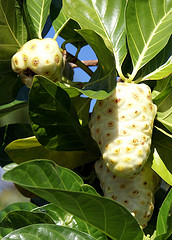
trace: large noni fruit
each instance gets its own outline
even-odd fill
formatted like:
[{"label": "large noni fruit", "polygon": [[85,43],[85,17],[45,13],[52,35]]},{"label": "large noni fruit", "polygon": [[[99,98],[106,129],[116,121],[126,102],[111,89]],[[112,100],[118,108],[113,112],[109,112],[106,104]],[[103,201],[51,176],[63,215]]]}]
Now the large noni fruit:
[{"label": "large noni fruit", "polygon": [[151,89],[145,84],[123,83],[118,83],[116,88],[112,95],[103,100],[98,100],[95,105],[89,125],[93,139],[97,142],[107,167],[114,175],[121,177],[132,177],[140,172],[148,157],[150,152],[151,140],[154,119],[156,114],[157,108],[152,102],[151,95]]},{"label": "large noni fruit", "polygon": [[107,168],[104,161],[101,159],[95,162],[95,170],[100,181],[100,184],[104,192],[104,196],[112,199],[116,201],[128,209],[131,213],[136,219],[140,226],[145,227],[150,219],[153,213],[154,207],[154,195],[157,189],[159,188],[161,181],[160,177],[152,170],[148,163],[146,163],[141,171],[138,175],[128,178],[121,178],[116,176],[110,171]]},{"label": "large noni fruit", "polygon": [[46,38],[44,39],[33,39],[27,42],[21,47],[17,53],[12,56],[11,62],[12,68],[14,72],[19,73],[24,77],[28,70],[29,69],[30,70],[35,74],[42,75],[49,78],[50,79],[55,82],[61,80],[64,67],[64,62],[63,57],[56,40],[50,38]]}]

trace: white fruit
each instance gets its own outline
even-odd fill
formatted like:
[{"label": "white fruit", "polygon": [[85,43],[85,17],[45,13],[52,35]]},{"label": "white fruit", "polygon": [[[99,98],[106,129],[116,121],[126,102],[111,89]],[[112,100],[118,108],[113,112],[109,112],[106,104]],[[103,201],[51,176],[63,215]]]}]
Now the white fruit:
[{"label": "white fruit", "polygon": [[53,81],[60,81],[62,77],[62,73],[64,66],[64,62],[62,54],[56,41],[56,40],[50,38],[47,38],[43,39],[33,39],[25,43],[19,51],[12,57],[11,62],[12,67],[13,71],[22,74],[24,74],[27,69],[30,69],[33,73],[47,77]]},{"label": "white fruit", "polygon": [[150,219],[153,213],[154,207],[154,195],[157,189],[159,188],[161,181],[160,177],[152,170],[148,163],[145,164],[141,172],[137,175],[133,177],[129,178],[121,178],[116,176],[111,172],[107,168],[104,161],[101,159],[95,162],[95,170],[100,181],[100,184],[104,192],[104,196],[112,199],[116,201],[122,205],[130,211],[130,212],[136,219],[140,226],[145,227]]},{"label": "white fruit", "polygon": [[93,113],[89,125],[93,139],[97,142],[107,167],[114,174],[120,177],[132,177],[140,172],[148,157],[150,152],[151,140],[154,119],[156,114],[157,108],[152,102],[151,95],[151,89],[145,84],[123,83],[118,83],[114,93],[107,98],[106,99],[97,101],[94,107]]}]

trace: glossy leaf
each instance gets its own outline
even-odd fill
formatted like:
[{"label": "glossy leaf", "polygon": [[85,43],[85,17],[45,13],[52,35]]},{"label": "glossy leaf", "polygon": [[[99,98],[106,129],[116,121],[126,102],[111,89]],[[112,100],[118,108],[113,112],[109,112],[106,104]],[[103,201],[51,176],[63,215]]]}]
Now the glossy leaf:
[{"label": "glossy leaf", "polygon": [[129,49],[133,64],[133,71],[130,77],[130,81],[135,77],[139,69],[142,67],[160,52],[164,48],[168,41],[171,35],[172,24],[172,2],[167,0],[156,0],[158,1],[150,0],[152,1],[146,0],[145,1],[139,0],[129,0],[127,5],[126,14],[127,37]]},{"label": "glossy leaf", "polygon": [[43,224],[45,225],[39,224],[35,224],[37,225],[34,225],[19,229],[14,231],[3,238],[2,240],[8,240],[16,238],[14,239],[17,240],[25,240],[23,239],[31,240],[35,239],[44,240],[69,240],[73,240],[77,239],[82,240],[97,240],[89,235],[76,230],[72,229],[62,226],[53,225],[49,224]]},{"label": "glossy leaf", "polygon": [[[50,12],[50,10],[51,0],[26,0],[27,15],[28,14],[30,15],[26,17],[29,18],[30,18],[31,22],[32,22],[33,26],[34,29],[37,34],[38,38],[42,38],[42,31],[46,22],[47,19]],[[31,25],[30,27],[32,27]]]},{"label": "glossy leaf", "polygon": [[170,173],[170,172],[166,166],[163,162],[158,153],[155,148],[153,159],[152,166],[151,166],[154,171],[167,183],[170,185],[172,185],[172,173]]},{"label": "glossy leaf", "polygon": [[171,175],[172,173],[172,164],[171,160],[172,152],[172,138],[169,136],[162,133],[164,132],[159,131],[159,129],[158,128],[154,128],[153,139],[153,147],[156,149],[157,153],[155,152],[152,168],[166,181],[170,184],[172,183]]},{"label": "glossy leaf", "polygon": [[107,238],[103,233],[99,231],[94,227],[90,225],[84,221],[76,217],[62,209],[53,204],[47,204],[47,205],[37,208],[33,209],[33,212],[46,212],[52,218],[56,225],[58,225],[65,226],[70,228],[75,229],[88,234],[93,237],[97,240],[106,240]]},{"label": "glossy leaf", "polygon": [[55,165],[51,162],[43,160],[36,161],[33,161],[22,164],[15,168],[14,168],[3,175],[4,180],[12,181],[31,191],[39,196],[76,216],[90,224],[106,234],[114,240],[124,240],[129,239],[138,240],[142,240],[143,234],[139,226],[136,221],[126,209],[114,201],[100,196],[95,193],[92,188],[86,185],[84,187],[80,177],[73,172]]},{"label": "glossy leaf", "polygon": [[69,0],[65,0],[63,5],[66,15],[78,22],[80,24],[81,28],[90,29],[101,35],[105,41],[108,47],[113,51],[115,56],[116,64],[117,69],[120,76],[123,77],[121,70],[121,65],[127,53],[126,49],[125,30],[125,25],[124,16],[126,0],[119,0],[109,1],[105,0],[101,1],[87,0],[81,0],[75,1]]},{"label": "glossy leaf", "polygon": [[172,189],[171,189],[163,203],[160,209],[158,216],[156,230],[156,236],[155,240],[165,240],[169,237],[172,236]]},{"label": "glossy leaf", "polygon": [[34,159],[41,159],[43,158],[51,160],[58,164],[58,165],[72,169],[85,164],[93,160],[92,157],[90,160],[90,157],[88,153],[84,151],[55,151],[49,150],[42,146],[38,141],[35,136],[33,137],[19,139],[10,143],[5,149],[5,151],[15,163],[20,164],[20,163]]},{"label": "glossy leaf", "polygon": [[33,204],[28,202],[16,202],[18,203],[14,203],[9,205],[0,211],[0,222],[2,222],[5,217],[10,213],[16,211],[30,211],[35,208],[36,208],[36,205]]},{"label": "glossy leaf", "polygon": [[48,149],[60,151],[87,151],[91,158],[99,155],[99,151],[97,146],[90,134],[88,126],[84,127],[80,125],[76,111],[70,99],[68,94],[54,83],[43,77],[37,76],[34,81],[30,94],[29,99],[29,108],[32,125],[33,130],[39,142]]},{"label": "glossy leaf", "polygon": [[140,81],[149,80],[161,80],[164,78],[168,77],[168,75],[170,75],[172,71],[171,63],[171,56],[172,42],[172,38],[171,36],[166,46],[151,60],[142,68],[141,68],[136,76],[136,79],[139,78],[143,79]]},{"label": "glossy leaf", "polygon": [[51,218],[50,216],[45,213],[35,213],[27,211],[21,211],[17,210],[19,211],[13,211],[7,214],[7,215],[0,223],[0,227],[8,228],[12,228],[13,230],[21,228],[29,225],[36,224],[43,224],[47,223],[48,224],[54,224],[54,222]]},{"label": "glossy leaf", "polygon": [[85,86],[84,88],[80,90],[80,91],[86,95],[91,98],[100,99],[106,98],[107,97],[111,94],[114,89],[116,85],[116,71],[114,59],[114,55],[107,49],[103,40],[98,34],[91,30],[83,29],[77,31],[85,38],[85,39],[92,48],[96,54],[98,59],[98,66],[96,70],[92,76],[90,80]]}]

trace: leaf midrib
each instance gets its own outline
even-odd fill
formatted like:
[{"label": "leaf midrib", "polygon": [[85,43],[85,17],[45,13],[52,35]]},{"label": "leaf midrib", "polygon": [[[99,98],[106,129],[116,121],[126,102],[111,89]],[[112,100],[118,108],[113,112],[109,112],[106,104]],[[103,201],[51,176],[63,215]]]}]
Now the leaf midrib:
[{"label": "leaf midrib", "polygon": [[[143,49],[141,54],[139,54],[139,57],[137,62],[135,66],[134,67],[133,71],[129,79],[132,80],[133,80],[133,79],[135,76],[137,72],[141,65],[143,59],[150,43],[152,40],[156,32],[159,27],[163,22],[164,19],[170,14],[172,10],[170,9],[171,10],[167,12],[160,21],[159,21],[154,29],[150,35],[149,39],[148,40]],[[141,29],[140,31],[142,32]]]},{"label": "leaf midrib", "polygon": [[7,27],[11,33],[16,42],[19,47],[21,47],[21,46],[14,34],[11,28],[8,23],[8,21],[6,17],[5,13],[2,7],[2,4],[0,4],[0,7],[4,17],[6,24]]}]

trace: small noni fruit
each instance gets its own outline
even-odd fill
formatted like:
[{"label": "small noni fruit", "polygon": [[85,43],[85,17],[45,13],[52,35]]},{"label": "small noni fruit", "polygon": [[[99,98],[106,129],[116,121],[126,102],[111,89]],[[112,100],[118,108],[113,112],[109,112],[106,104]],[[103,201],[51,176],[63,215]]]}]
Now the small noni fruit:
[{"label": "small noni fruit", "polygon": [[96,161],[95,166],[95,170],[100,181],[101,188],[103,189],[104,196],[112,199],[116,201],[122,205],[130,211],[130,212],[135,218],[139,224],[143,228],[146,226],[151,217],[153,213],[154,207],[154,195],[156,191],[159,187],[161,183],[161,178],[153,171],[148,163],[146,163],[141,171],[138,175],[128,178],[121,178],[116,176],[110,171],[107,168],[104,161],[100,157],[100,160]]},{"label": "small noni fruit", "polygon": [[50,79],[55,82],[61,80],[64,67],[64,62],[63,57],[56,40],[50,38],[47,38],[43,39],[33,39],[25,43],[19,50],[16,54],[14,54],[11,60],[11,65],[14,72],[21,74],[22,79],[26,81],[28,80],[29,82],[29,75],[27,80],[27,76],[25,73],[27,73],[29,69],[30,70],[35,74],[42,75]]},{"label": "small noni fruit", "polygon": [[147,160],[150,152],[151,140],[154,119],[156,114],[157,108],[152,102],[151,95],[151,89],[145,84],[123,83],[117,83],[117,86],[114,92],[106,99],[97,101],[94,107],[91,119],[89,125],[92,137],[97,142],[104,160],[108,169],[115,175],[121,177],[130,177],[139,173]]}]

